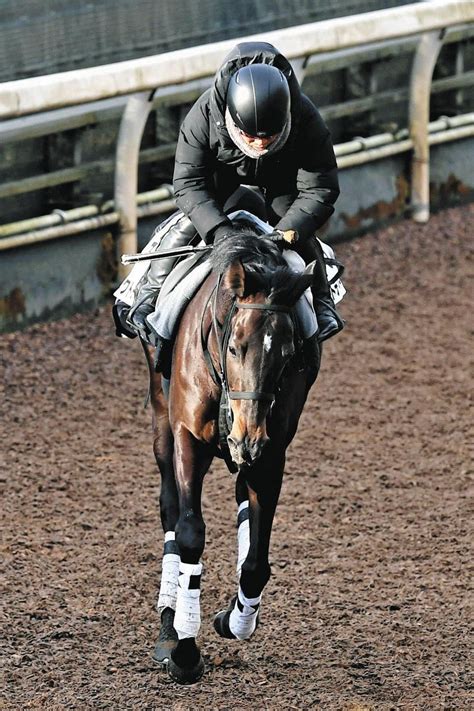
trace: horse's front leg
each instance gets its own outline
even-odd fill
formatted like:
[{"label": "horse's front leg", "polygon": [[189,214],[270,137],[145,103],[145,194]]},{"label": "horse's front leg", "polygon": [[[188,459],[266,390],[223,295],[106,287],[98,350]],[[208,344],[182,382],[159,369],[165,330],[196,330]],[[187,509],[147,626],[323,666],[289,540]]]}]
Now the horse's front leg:
[{"label": "horse's front leg", "polygon": [[[260,462],[248,469],[240,472],[236,487],[236,495],[238,506],[238,559],[237,570],[239,577],[238,594],[232,601],[228,609],[219,613],[214,620],[214,626],[219,635],[227,638],[244,640],[249,638],[254,632],[258,623],[261,594],[271,575],[268,557],[273,520],[281,488],[285,458],[284,454],[270,456],[266,454]],[[248,499],[244,495],[244,481],[246,485]]]},{"label": "horse's front leg", "polygon": [[204,671],[204,664],[196,640],[200,625],[200,586],[202,567],[200,560],[205,546],[205,526],[202,514],[201,501],[203,478],[209,467],[213,457],[208,446],[201,443],[185,428],[181,426],[175,431],[174,448],[175,471],[179,502],[179,516],[176,528],[176,542],[180,556],[178,584],[174,625],[178,639],[178,643],[171,653],[168,665],[168,670],[171,677],[180,683],[193,683],[199,680]]}]

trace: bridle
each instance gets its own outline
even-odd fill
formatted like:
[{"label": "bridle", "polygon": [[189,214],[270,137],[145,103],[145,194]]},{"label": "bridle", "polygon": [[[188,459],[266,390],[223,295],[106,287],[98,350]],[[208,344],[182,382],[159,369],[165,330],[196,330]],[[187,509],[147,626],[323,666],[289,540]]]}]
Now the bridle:
[{"label": "bridle", "polygon": [[[221,326],[217,317],[217,300],[222,277],[218,281],[208,298],[203,314],[201,325],[201,343],[204,357],[213,381],[221,389],[218,420],[218,438],[221,455],[226,462],[228,468],[233,474],[239,470],[233,461],[228,447],[227,436],[233,427],[233,414],[231,406],[231,400],[253,400],[267,402],[273,407],[277,394],[263,391],[234,391],[229,389],[227,374],[226,354],[232,332],[231,325],[233,317],[238,309],[247,309],[290,314],[294,327],[295,339],[300,339],[298,324],[293,308],[285,305],[260,303],[245,303],[234,298]],[[212,329],[214,331],[218,348],[218,363],[215,364],[208,347],[208,340]],[[211,306],[211,324],[208,331],[204,332],[204,315]]]},{"label": "bridle", "polygon": [[206,309],[211,301],[212,327],[215,333],[218,347],[219,361],[219,369],[217,369],[210,355],[204,335],[201,328],[203,350],[212,378],[217,385],[222,388],[223,395],[230,409],[230,400],[256,400],[274,403],[276,394],[259,390],[255,391],[238,391],[230,390],[228,385],[226,355],[229,342],[232,334],[231,325],[232,320],[238,309],[248,309],[272,312],[289,313],[296,326],[293,308],[285,305],[261,303],[244,303],[234,298],[221,326],[217,317],[217,300],[221,278],[219,280],[209,297]]},{"label": "bridle", "polygon": [[[265,401],[273,403],[275,399],[275,394],[262,391],[234,391],[230,390],[228,384],[226,358],[226,354],[231,333],[230,324],[233,316],[238,309],[251,309],[263,311],[289,313],[293,310],[289,307],[275,304],[245,303],[235,300],[231,308],[228,313],[229,318],[222,330],[222,340],[218,339],[221,370],[221,381],[230,400],[256,400]],[[216,321],[214,321],[214,328],[216,328]]]}]

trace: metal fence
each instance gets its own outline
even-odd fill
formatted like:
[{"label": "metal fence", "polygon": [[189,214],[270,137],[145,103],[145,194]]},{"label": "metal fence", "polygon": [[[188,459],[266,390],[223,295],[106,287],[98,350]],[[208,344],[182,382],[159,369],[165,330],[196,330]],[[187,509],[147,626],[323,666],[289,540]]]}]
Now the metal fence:
[{"label": "metal fence", "polygon": [[82,3],[65,0],[3,0],[0,4],[0,82],[104,64],[162,53],[168,51],[347,15],[408,4],[414,0],[326,0],[323,4],[311,0],[239,0],[238,4],[230,0],[94,0]]}]

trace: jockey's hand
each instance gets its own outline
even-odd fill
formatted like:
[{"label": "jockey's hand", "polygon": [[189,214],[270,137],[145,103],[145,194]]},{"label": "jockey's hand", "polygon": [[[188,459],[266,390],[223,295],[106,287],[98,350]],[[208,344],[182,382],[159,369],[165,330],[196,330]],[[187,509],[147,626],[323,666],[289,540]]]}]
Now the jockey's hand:
[{"label": "jockey's hand", "polygon": [[276,242],[284,248],[291,248],[298,240],[299,236],[297,231],[293,230],[280,230],[276,229],[271,233],[265,236],[272,241]]}]

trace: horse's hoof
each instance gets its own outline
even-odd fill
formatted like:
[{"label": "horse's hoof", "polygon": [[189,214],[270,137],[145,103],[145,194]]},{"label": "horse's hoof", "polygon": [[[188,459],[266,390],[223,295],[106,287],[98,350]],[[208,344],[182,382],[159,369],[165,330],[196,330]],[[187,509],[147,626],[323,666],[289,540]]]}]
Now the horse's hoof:
[{"label": "horse's hoof", "polygon": [[165,608],[162,613],[161,618],[161,624],[159,637],[152,656],[153,661],[165,667],[171,657],[171,653],[176,646],[178,639],[177,634],[173,626],[175,612],[170,608]]},{"label": "horse's hoof", "polygon": [[[224,638],[229,639],[236,640],[237,638],[232,632],[230,628],[230,617],[231,613],[234,608],[237,596],[234,596],[231,601],[227,609],[217,613],[214,619],[214,628],[218,635]],[[252,634],[254,634],[260,623],[260,613],[258,613],[254,630]]]},{"label": "horse's hoof", "polygon": [[158,664],[164,667],[168,664],[172,652],[176,645],[176,641],[170,640],[169,641],[157,642],[152,656],[152,660]]},{"label": "horse's hoof", "polygon": [[169,660],[167,664],[168,673],[172,680],[180,684],[192,684],[197,682],[203,677],[205,666],[201,654],[197,663],[192,667],[181,667],[176,664],[170,654]]},{"label": "horse's hoof", "polygon": [[235,635],[231,632],[229,624],[230,612],[232,611],[228,609],[217,613],[214,619],[214,628],[218,635],[224,638],[229,639],[236,639]]}]

